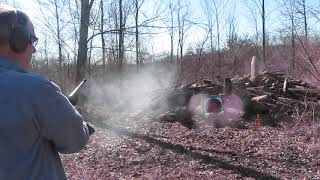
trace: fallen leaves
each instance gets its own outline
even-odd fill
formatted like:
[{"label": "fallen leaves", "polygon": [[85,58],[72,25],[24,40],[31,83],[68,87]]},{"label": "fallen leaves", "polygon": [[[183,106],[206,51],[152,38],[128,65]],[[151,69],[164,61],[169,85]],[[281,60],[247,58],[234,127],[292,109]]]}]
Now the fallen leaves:
[{"label": "fallen leaves", "polygon": [[79,153],[62,156],[68,179],[136,179],[213,179],[235,179],[239,178],[254,179],[261,177],[268,179],[282,179],[303,178],[320,179],[319,167],[320,163],[319,142],[315,140],[319,137],[319,129],[313,126],[303,126],[293,129],[266,127],[255,128],[249,124],[247,129],[227,128],[217,128],[201,124],[204,119],[195,119],[199,127],[191,130],[178,123],[162,123],[151,120],[140,122],[133,118],[124,120],[118,115],[118,121],[104,121],[105,126],[96,127],[97,131],[92,137],[89,144]]}]

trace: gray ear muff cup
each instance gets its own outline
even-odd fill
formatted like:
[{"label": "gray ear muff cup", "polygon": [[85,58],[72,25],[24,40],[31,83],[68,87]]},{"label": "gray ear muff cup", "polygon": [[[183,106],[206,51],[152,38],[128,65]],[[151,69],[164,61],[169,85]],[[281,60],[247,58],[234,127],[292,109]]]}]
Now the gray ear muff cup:
[{"label": "gray ear muff cup", "polygon": [[19,27],[17,27],[12,30],[12,31],[9,42],[10,47],[14,52],[19,53],[20,53],[26,50],[27,47],[30,42],[30,34],[25,28]]},{"label": "gray ear muff cup", "polygon": [[11,49],[12,50],[17,53],[21,53],[25,51],[27,47],[30,42],[31,36],[30,38],[30,34],[26,28],[27,22],[27,17],[24,16],[23,12],[17,10],[15,14],[16,14],[16,22],[14,23],[14,27],[12,28],[9,41],[9,45]]}]

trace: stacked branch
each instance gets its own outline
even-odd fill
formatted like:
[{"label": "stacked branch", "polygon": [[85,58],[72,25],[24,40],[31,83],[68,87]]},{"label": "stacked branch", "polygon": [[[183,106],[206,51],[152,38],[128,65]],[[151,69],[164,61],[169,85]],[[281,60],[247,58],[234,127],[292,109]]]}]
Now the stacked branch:
[{"label": "stacked branch", "polygon": [[[244,114],[243,118],[247,119],[258,114],[269,116],[269,121],[276,124],[283,119],[305,113],[312,112],[313,117],[320,117],[320,106],[319,102],[320,98],[320,90],[308,83],[303,81],[294,79],[281,72],[270,72],[266,70],[261,72],[254,78],[249,75],[242,77],[235,76],[231,79],[232,89],[232,93],[240,97],[244,104]],[[169,111],[171,114],[176,111],[176,108],[187,107],[192,96],[197,94],[214,95],[226,95],[226,86],[220,82],[206,79],[198,82],[195,82],[176,88],[169,93],[167,100],[169,107]],[[166,119],[164,114],[160,118]]]},{"label": "stacked branch", "polygon": [[[250,99],[248,108],[250,108],[250,103],[256,105],[256,104],[267,107],[268,112],[275,118],[287,116],[304,111],[308,111],[316,109],[319,109],[320,91],[315,87],[307,83],[300,80],[296,80],[292,78],[287,76],[281,72],[273,72],[263,71],[252,81],[248,76],[240,78],[238,77],[233,78],[233,84],[237,87],[245,87],[246,93],[246,97],[241,97],[244,99]],[[235,94],[242,89],[236,88]],[[255,113],[260,113],[258,112],[252,112]],[[250,109],[245,110],[250,111]]]}]

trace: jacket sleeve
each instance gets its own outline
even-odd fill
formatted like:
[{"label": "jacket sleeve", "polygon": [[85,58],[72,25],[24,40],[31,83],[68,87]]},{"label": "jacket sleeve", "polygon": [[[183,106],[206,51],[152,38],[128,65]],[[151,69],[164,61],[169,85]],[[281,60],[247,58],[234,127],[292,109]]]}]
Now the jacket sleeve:
[{"label": "jacket sleeve", "polygon": [[38,122],[40,134],[45,140],[51,141],[56,150],[61,153],[72,153],[80,151],[87,143],[89,138],[89,131],[87,126],[82,117],[69,101],[67,97],[62,94],[59,88],[55,85],[48,81],[48,82],[41,84],[40,87],[36,88],[37,93],[35,95],[35,107],[36,121]]}]

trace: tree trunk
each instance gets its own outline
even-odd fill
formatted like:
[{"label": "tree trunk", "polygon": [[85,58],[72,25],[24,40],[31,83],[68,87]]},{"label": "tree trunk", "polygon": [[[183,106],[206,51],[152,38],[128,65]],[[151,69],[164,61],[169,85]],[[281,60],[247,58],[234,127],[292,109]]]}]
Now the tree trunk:
[{"label": "tree trunk", "polygon": [[304,25],[305,35],[305,39],[308,40],[308,26],[307,21],[306,6],[306,0],[302,0],[303,11]]},{"label": "tree trunk", "polygon": [[57,35],[58,51],[58,60],[59,64],[58,71],[59,80],[58,84],[62,87],[63,90],[63,74],[65,74],[61,71],[63,71],[62,66],[63,59],[62,58],[62,48],[61,37],[60,22],[59,24],[60,20],[59,15],[60,15],[58,9],[58,5],[57,0],[54,0],[55,10],[55,14],[57,29]]},{"label": "tree trunk", "polygon": [[291,30],[291,34],[292,50],[292,55],[290,70],[291,73],[294,73],[295,65],[295,39],[294,30],[295,26],[294,28],[294,22],[293,15],[292,13],[291,23],[291,27],[292,25]]},{"label": "tree trunk", "polygon": [[135,0],[135,6],[136,10],[135,15],[135,25],[136,31],[135,35],[136,41],[136,62],[137,70],[138,72],[140,71],[140,67],[141,63],[140,65],[141,62],[139,60],[139,32],[138,23],[139,9],[138,0]]},{"label": "tree trunk", "polygon": [[80,83],[84,78],[85,77],[87,58],[87,48],[88,30],[89,24],[90,10],[92,6],[94,0],[91,0],[90,4],[89,5],[89,0],[81,0],[81,11],[80,30],[80,35],[78,51],[77,64],[76,74],[76,78],[75,80],[76,84]]},{"label": "tree trunk", "polygon": [[216,27],[217,29],[217,42],[218,58],[218,72],[221,73],[222,64],[220,48],[220,36],[219,21],[219,15],[217,5],[215,1],[213,1],[213,3],[215,10]]},{"label": "tree trunk", "polygon": [[119,46],[118,44],[119,50],[119,57],[118,72],[121,73],[122,71],[124,56],[124,32],[123,25],[124,27],[123,18],[122,1],[123,0],[119,0]]},{"label": "tree trunk", "polygon": [[170,31],[169,35],[170,33],[170,47],[171,45],[170,58],[172,64],[173,62],[173,54],[174,48],[173,50],[174,42],[174,26],[173,11],[174,11],[173,8],[173,4],[170,4],[170,9],[171,25],[169,32]]},{"label": "tree trunk", "polygon": [[263,35],[263,43],[262,41],[263,45],[262,43],[263,49],[263,60],[265,67],[266,65],[266,51],[265,53],[266,49],[266,42],[265,35],[266,37],[265,30],[265,2],[266,1],[262,0],[262,25],[263,29],[262,27],[263,32],[262,37]]},{"label": "tree trunk", "polygon": [[103,72],[105,72],[106,66],[106,60],[105,45],[104,32],[103,34],[104,30],[104,11],[103,0],[100,1],[101,17],[100,21],[101,25],[100,27],[101,37],[102,53],[103,68]]}]

